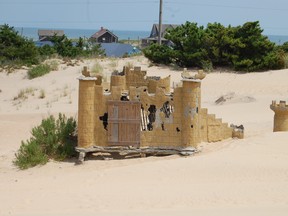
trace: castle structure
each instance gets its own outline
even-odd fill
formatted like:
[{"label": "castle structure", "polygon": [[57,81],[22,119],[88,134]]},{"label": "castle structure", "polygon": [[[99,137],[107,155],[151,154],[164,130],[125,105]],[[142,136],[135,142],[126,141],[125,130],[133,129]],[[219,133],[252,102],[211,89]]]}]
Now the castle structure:
[{"label": "castle structure", "polygon": [[286,104],[286,101],[280,101],[277,105],[276,101],[272,101],[272,103],[270,106],[271,109],[275,112],[274,117],[274,126],[273,130],[274,132],[281,131],[288,131],[288,104]]},{"label": "castle structure", "polygon": [[[196,149],[200,142],[214,142],[233,137],[233,128],[224,123],[212,114],[208,114],[208,110],[201,107],[201,80],[206,76],[202,71],[193,77],[183,77],[183,83],[181,87],[176,87],[172,93],[170,90],[170,76],[162,79],[159,77],[147,77],[145,72],[139,67],[134,67],[134,69],[124,68],[123,72],[111,75],[110,91],[104,90],[103,87],[96,77],[90,77],[87,68],[84,68],[82,75],[79,79],[79,99],[78,122],[78,147],[76,148],[80,153],[99,150],[132,149],[137,151],[142,150],[152,151],[169,150],[182,152],[188,149]],[[243,132],[239,138],[243,138]]]}]

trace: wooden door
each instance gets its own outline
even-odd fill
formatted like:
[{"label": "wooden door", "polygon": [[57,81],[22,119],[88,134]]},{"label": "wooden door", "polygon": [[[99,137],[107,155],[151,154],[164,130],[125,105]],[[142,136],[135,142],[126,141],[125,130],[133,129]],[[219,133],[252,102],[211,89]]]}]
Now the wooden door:
[{"label": "wooden door", "polygon": [[119,101],[108,101],[108,144],[114,146],[127,146],[140,147],[140,135],[141,113],[141,102]]}]

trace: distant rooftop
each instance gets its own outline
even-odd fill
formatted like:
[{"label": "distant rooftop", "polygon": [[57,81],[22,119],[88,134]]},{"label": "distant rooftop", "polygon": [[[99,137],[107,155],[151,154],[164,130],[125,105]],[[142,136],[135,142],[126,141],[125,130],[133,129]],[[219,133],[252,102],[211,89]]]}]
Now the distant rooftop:
[{"label": "distant rooftop", "polygon": [[64,35],[64,31],[62,30],[38,30],[38,36],[51,36],[51,37],[55,35],[58,36],[62,36]]}]

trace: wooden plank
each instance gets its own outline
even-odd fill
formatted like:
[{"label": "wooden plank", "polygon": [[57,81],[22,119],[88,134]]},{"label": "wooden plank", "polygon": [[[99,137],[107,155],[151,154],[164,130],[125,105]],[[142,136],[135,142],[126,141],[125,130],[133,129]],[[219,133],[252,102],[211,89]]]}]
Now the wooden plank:
[{"label": "wooden plank", "polygon": [[119,101],[114,102],[109,100],[108,105],[109,114],[108,112],[108,141],[110,145],[126,145],[139,147],[140,145],[141,111],[141,102]]}]

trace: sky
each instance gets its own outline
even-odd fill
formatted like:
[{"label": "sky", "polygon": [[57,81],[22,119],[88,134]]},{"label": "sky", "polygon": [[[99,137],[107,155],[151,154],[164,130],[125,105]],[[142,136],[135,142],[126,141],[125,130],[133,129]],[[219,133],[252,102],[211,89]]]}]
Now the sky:
[{"label": "sky", "polygon": [[[159,6],[160,0],[0,0],[0,24],[8,24],[15,27],[28,27],[62,29],[94,29],[98,30],[102,26],[111,30],[121,30],[150,31],[153,24],[159,22]],[[288,35],[288,0],[192,0],[163,0],[163,24],[182,24],[187,21],[196,23],[205,26],[209,23],[217,22],[227,26],[229,25],[234,26],[242,25],[246,22],[251,21],[259,21],[264,34],[275,35]]]}]

